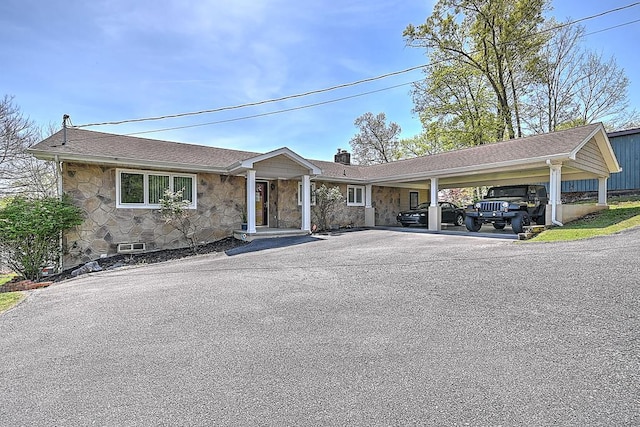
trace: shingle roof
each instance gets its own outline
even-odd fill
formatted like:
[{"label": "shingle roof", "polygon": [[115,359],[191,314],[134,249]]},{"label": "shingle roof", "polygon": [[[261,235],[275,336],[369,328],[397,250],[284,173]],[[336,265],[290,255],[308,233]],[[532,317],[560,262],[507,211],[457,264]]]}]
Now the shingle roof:
[{"label": "shingle roof", "polygon": [[190,165],[218,169],[223,169],[236,162],[259,155],[259,153],[234,150],[198,145],[111,134],[86,130],[69,128],[67,132],[67,141],[63,146],[63,132],[60,131],[32,147],[30,151],[41,155],[47,153],[51,159],[56,154],[62,157],[84,157],[88,160],[93,159],[118,159],[121,163],[132,162],[149,162],[174,163],[178,165]]},{"label": "shingle roof", "polygon": [[546,134],[537,135],[464,149],[408,159],[386,164],[374,165],[368,168],[366,175],[367,179],[384,178],[392,175],[401,176],[448,171],[463,168],[489,166],[532,159],[568,156],[602,126],[601,124],[593,124],[585,126]]},{"label": "shingle roof", "polygon": [[[484,168],[504,164],[515,164],[521,161],[531,161],[538,159],[568,157],[600,129],[604,129],[600,123],[576,128],[502,142],[371,166],[345,165],[328,161],[308,160],[323,170],[320,178],[340,180],[372,181],[420,175],[436,175],[469,167]],[[64,160],[84,161],[97,163],[103,161],[122,164],[150,164],[154,163],[198,170],[225,170],[235,163],[261,155],[259,153],[127,136],[71,128],[66,130],[67,142],[63,145],[63,131],[59,132],[32,147],[30,151],[39,158],[52,159],[57,155]]]}]

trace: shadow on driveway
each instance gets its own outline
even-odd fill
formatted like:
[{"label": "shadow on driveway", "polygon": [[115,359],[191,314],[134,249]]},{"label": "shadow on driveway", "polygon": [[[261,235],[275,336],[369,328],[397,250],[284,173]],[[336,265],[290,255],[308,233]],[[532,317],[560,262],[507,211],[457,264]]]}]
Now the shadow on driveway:
[{"label": "shadow on driveway", "polygon": [[297,245],[307,243],[320,241],[321,239],[306,235],[308,236],[281,237],[257,239],[245,245],[241,246],[225,251],[225,254],[229,256],[275,248],[278,248]]}]

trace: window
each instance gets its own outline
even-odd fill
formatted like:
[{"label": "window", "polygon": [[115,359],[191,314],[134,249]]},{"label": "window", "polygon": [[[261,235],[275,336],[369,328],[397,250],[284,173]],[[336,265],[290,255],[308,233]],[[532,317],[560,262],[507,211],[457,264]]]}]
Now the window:
[{"label": "window", "polygon": [[[311,199],[311,205],[314,206],[316,205],[316,184],[313,182],[310,183]],[[302,182],[298,182],[298,205],[302,205]]]},{"label": "window", "polygon": [[347,206],[364,206],[364,186],[351,186],[350,184],[347,188]]},{"label": "window", "polygon": [[192,174],[178,174],[150,171],[127,170],[119,169],[116,172],[116,193],[117,201],[116,206],[119,208],[159,208],[159,200],[163,198],[165,190],[168,189],[173,192],[183,190],[182,199],[190,201],[189,209],[194,209],[197,207],[196,198],[196,175]]}]

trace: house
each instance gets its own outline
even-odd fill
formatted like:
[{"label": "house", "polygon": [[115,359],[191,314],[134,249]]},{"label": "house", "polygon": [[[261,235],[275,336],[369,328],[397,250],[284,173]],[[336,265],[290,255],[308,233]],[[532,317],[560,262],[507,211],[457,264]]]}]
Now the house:
[{"label": "house", "polygon": [[[621,170],[602,124],[593,124],[568,130],[383,164],[367,166],[351,165],[348,153],[339,150],[332,162],[307,159],[285,147],[266,153],[257,153],[103,133],[72,128],[57,133],[32,147],[29,151],[39,159],[54,161],[60,166],[59,188],[70,195],[85,214],[84,224],[66,232],[63,238],[65,267],[74,266],[107,254],[114,254],[122,247],[152,250],[187,246],[183,235],[162,220],[158,212],[158,202],[166,188],[173,190],[184,189],[184,199],[189,200],[197,230],[196,241],[208,242],[229,236],[241,228],[243,211],[247,214],[247,229],[241,235],[251,238],[270,230],[297,230],[307,234],[312,228],[312,190],[324,184],[338,187],[346,199],[331,220],[332,224],[374,227],[396,225],[395,215],[415,201],[431,201],[429,228],[436,230],[440,228],[441,211],[437,204],[438,190],[447,188],[539,182],[549,182],[551,209],[547,209],[547,224],[557,224],[590,211],[606,208],[606,182],[610,175]],[[561,181],[591,178],[598,180],[598,205],[564,206],[561,201]]]}]

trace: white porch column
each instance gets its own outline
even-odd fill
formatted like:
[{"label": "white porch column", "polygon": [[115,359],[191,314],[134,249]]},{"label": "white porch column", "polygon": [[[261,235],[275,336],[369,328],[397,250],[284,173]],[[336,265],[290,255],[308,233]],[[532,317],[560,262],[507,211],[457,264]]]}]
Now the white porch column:
[{"label": "white porch column", "polygon": [[247,212],[247,234],[256,233],[256,197],[255,193],[256,185],[256,170],[248,170],[246,178],[247,202],[246,208]]},{"label": "white porch column", "polygon": [[365,186],[365,227],[375,227],[375,208],[372,207],[372,186],[373,185],[369,184]]},{"label": "white porch column", "polygon": [[302,193],[301,226],[301,230],[309,232],[311,231],[311,196],[310,175],[303,175],[302,180]]},{"label": "white porch column", "polygon": [[441,230],[441,208],[438,203],[438,178],[431,178],[430,191],[430,204],[429,211],[428,226],[429,230],[437,231]]},{"label": "white porch column", "polygon": [[548,224],[553,224],[562,226],[561,220],[562,218],[561,185],[562,179],[562,164],[550,164],[549,199],[551,214],[549,219],[549,210],[547,210],[547,219],[545,222]]},{"label": "white porch column", "polygon": [[607,185],[608,177],[602,177],[598,178],[598,206],[607,206]]}]

